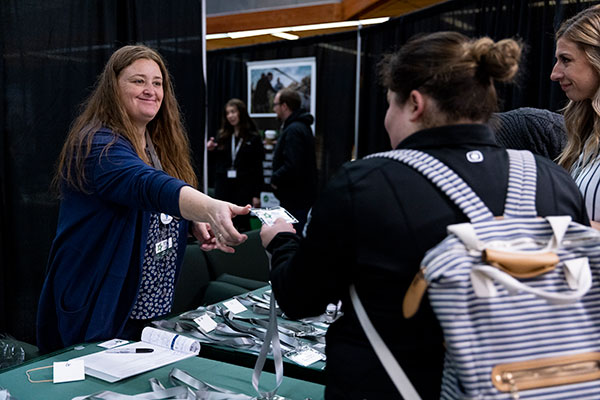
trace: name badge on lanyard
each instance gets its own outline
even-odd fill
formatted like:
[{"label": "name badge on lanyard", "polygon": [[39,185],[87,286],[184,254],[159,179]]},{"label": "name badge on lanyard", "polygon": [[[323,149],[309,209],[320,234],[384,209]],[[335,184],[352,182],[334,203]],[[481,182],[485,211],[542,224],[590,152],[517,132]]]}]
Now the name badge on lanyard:
[{"label": "name badge on lanyard", "polygon": [[155,244],[155,252],[157,255],[173,247],[173,239],[170,237]]},{"label": "name badge on lanyard", "polygon": [[231,160],[232,158],[231,166],[232,167],[227,170],[227,178],[233,179],[237,178],[237,172],[234,166],[235,160],[238,152],[242,144],[243,140],[244,139],[239,140],[237,145],[235,145],[235,135],[232,135],[231,138],[232,141],[231,146]]}]

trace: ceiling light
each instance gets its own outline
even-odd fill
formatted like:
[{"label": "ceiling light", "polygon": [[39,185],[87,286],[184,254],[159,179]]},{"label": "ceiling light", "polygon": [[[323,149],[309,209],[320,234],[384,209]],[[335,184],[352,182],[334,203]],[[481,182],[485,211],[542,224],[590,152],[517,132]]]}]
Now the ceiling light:
[{"label": "ceiling light", "polygon": [[[241,38],[264,35],[271,35],[279,37],[280,33],[330,29],[334,28],[360,26],[382,23],[388,21],[391,17],[382,17],[353,21],[345,21],[307,25],[287,27],[283,27],[262,29],[223,33],[209,34],[205,36],[207,40],[229,38],[234,39]],[[289,40],[294,40],[288,37],[282,37]]]},{"label": "ceiling light", "polygon": [[284,32],[279,32],[277,33],[273,33],[270,35],[277,37],[288,40],[295,40],[299,39],[299,36],[297,35],[292,34]]}]

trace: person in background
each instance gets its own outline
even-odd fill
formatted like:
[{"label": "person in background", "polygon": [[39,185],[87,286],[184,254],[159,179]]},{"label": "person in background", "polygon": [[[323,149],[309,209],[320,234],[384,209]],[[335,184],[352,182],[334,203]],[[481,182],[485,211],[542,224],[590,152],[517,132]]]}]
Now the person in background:
[{"label": "person in background", "polygon": [[508,111],[493,114],[490,120],[490,126],[495,135],[496,140],[499,145],[505,148],[523,150],[529,150],[534,153],[556,161],[566,144],[566,132],[563,115],[542,109],[524,107]]},{"label": "person in background", "polygon": [[269,71],[266,74],[262,73],[260,78],[257,82],[252,97],[252,112],[257,113],[268,113],[270,110],[270,106],[271,100],[276,91],[271,84],[273,77],[273,73]]},{"label": "person in background", "polygon": [[[216,138],[210,137],[206,148],[214,153],[216,174],[215,179],[215,197],[236,204],[250,204],[254,207],[260,207],[260,193],[264,184],[263,170],[264,150],[262,140],[253,121],[250,117],[244,102],[234,98],[226,103],[221,127]],[[234,219],[234,224],[240,232],[250,230],[250,222],[249,215],[239,216]]]},{"label": "person in background", "polygon": [[[304,239],[296,235],[293,226],[279,218],[273,226],[262,226],[261,242],[272,255],[271,284],[279,306],[288,317],[295,319],[322,314],[328,304],[342,302],[343,315],[328,328],[326,339],[326,399],[400,399],[399,395],[363,332],[349,297],[349,285],[354,285],[371,321],[423,399],[439,399],[444,359],[443,335],[428,300],[424,300],[416,315],[409,319],[403,317],[402,300],[426,252],[445,238],[447,225],[468,221],[467,217],[433,183],[409,166],[391,159],[376,157],[345,163],[328,184],[313,207]],[[511,81],[517,72],[521,54],[521,45],[510,38],[496,42],[488,38],[471,39],[457,32],[438,32],[410,39],[398,52],[386,56],[380,66],[381,81],[387,89],[388,107],[384,123],[393,148],[420,150],[433,156],[455,171],[477,194],[495,215],[502,215],[508,183],[508,154],[497,143],[487,124],[489,117],[498,108],[494,81]],[[568,173],[548,159],[536,156],[538,179],[536,204],[539,215],[570,215],[576,221],[584,223],[587,219],[581,197]]]},{"label": "person in background", "polygon": [[298,231],[302,232],[309,211],[316,198],[317,192],[317,173],[315,147],[315,142],[311,127],[314,117],[301,107],[301,97],[295,90],[285,88],[276,93],[273,109],[277,115],[278,119],[282,121],[281,132],[274,150],[271,183],[275,195],[280,201],[281,205],[300,221],[295,226]]},{"label": "person in background", "polygon": [[249,213],[249,208],[213,199],[195,189],[197,178],[192,168],[188,139],[182,123],[170,76],[160,55],[144,45],[122,47],[113,53],[68,134],[60,156],[55,182],[59,189],[61,198],[56,236],[50,252],[46,276],[39,302],[37,321],[38,348],[44,353],[82,342],[92,342],[115,338],[139,340],[142,328],[148,321],[165,316],[171,309],[174,287],[185,249],[188,233],[195,235],[205,250],[219,249],[233,253],[232,246],[242,243],[247,237],[235,230],[231,218]]},{"label": "person in background", "polygon": [[583,195],[592,226],[600,230],[600,58],[600,6],[593,6],[564,21],[556,33],[556,60],[550,78],[559,83],[569,101],[563,111],[567,133],[567,143],[557,162],[571,173]]}]

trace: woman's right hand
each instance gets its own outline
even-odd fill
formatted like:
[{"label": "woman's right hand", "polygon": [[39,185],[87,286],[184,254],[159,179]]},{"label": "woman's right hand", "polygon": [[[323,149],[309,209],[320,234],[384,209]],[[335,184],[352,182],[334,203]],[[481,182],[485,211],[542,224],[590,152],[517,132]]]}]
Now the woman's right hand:
[{"label": "woman's right hand", "polygon": [[234,226],[232,220],[235,216],[248,214],[250,211],[250,205],[243,207],[219,200],[214,199],[189,186],[183,186],[180,191],[179,203],[181,216],[189,221],[206,222],[210,224],[211,230],[219,243],[218,248],[226,252],[234,252],[233,246],[239,245],[247,239],[247,235],[239,233]]},{"label": "woman's right hand", "polygon": [[219,245],[219,249],[223,251],[232,253],[236,250],[229,246],[236,246],[242,243],[247,239],[247,235],[239,233],[234,226],[232,220],[236,215],[244,215],[249,213],[251,206],[247,205],[244,207],[238,206],[231,203],[214,199],[210,199],[213,201],[209,204],[208,219]]},{"label": "woman's right hand", "polygon": [[211,151],[215,149],[217,146],[218,145],[214,138],[215,137],[210,137],[206,145],[207,146],[207,150]]}]

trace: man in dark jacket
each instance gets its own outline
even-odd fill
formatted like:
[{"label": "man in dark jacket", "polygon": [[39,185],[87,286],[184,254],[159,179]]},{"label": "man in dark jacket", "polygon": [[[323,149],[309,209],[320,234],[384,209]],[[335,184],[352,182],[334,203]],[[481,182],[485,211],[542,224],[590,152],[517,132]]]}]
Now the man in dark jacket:
[{"label": "man in dark jacket", "polygon": [[271,182],[275,195],[280,201],[282,206],[298,219],[299,223],[294,226],[297,232],[301,233],[307,217],[308,212],[316,198],[317,186],[317,174],[314,137],[312,133],[311,126],[314,120],[313,116],[301,108],[301,98],[297,92],[288,88],[279,91],[275,96],[273,108],[279,119],[283,122],[282,131],[274,151],[273,164],[273,171]]}]

